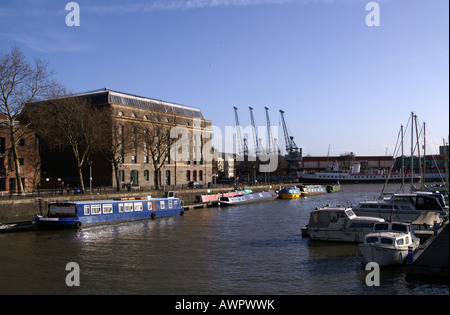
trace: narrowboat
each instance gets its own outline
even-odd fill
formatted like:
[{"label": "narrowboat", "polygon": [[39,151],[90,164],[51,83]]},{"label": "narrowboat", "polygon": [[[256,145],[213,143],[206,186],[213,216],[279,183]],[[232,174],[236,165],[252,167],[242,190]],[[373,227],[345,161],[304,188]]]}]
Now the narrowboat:
[{"label": "narrowboat", "polygon": [[108,224],[137,220],[152,219],[156,217],[174,215],[178,214],[183,215],[184,211],[181,200],[174,197],[154,198],[148,197],[124,198],[109,200],[87,201],[61,202],[48,203],[48,212],[46,216],[38,215],[32,219],[32,221],[36,229],[69,228],[81,228],[95,225]]},{"label": "narrowboat", "polygon": [[323,185],[300,185],[300,188],[302,196],[307,196],[319,194],[324,194],[328,193],[327,188],[327,186]]},{"label": "narrowboat", "polygon": [[268,191],[238,195],[230,197],[221,197],[219,200],[219,205],[223,206],[238,205],[248,203],[264,201],[271,200],[277,198],[277,194],[272,190],[268,190]]},{"label": "narrowboat", "polygon": [[299,188],[295,186],[291,186],[293,187],[287,187],[280,190],[278,196],[281,199],[297,199],[301,197],[301,192]]}]

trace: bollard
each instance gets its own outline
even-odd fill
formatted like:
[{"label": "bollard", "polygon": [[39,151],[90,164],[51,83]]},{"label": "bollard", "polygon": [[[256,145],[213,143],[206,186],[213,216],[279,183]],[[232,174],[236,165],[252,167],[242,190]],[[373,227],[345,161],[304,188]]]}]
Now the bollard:
[{"label": "bollard", "polygon": [[434,234],[432,235],[437,236],[438,234],[438,225],[437,221],[434,221]]},{"label": "bollard", "polygon": [[414,247],[410,246],[408,248],[408,263],[413,263],[413,248]]}]

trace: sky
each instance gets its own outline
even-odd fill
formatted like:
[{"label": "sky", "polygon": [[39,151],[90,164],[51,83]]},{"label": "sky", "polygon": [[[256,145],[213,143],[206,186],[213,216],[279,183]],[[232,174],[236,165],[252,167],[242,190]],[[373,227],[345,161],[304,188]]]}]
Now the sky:
[{"label": "sky", "polygon": [[[233,107],[237,107],[241,127],[250,126],[249,106],[253,107],[256,126],[266,126],[265,107],[269,107],[270,124],[278,128],[277,141],[284,150],[284,139],[279,110],[283,110],[289,133],[305,156],[334,156],[350,152],[356,155],[393,155],[401,125],[407,126],[412,111],[417,115],[420,127],[425,122],[427,153],[437,154],[439,145],[448,140],[449,128],[449,1],[441,0],[255,0],[79,0],[79,26],[67,26],[66,17],[76,15],[76,10],[66,6],[71,1],[51,0],[2,0],[0,4],[0,50],[6,52],[16,45],[31,59],[37,57],[46,61],[55,72],[55,79],[75,94],[103,88],[200,108],[205,119],[211,120],[217,132],[225,134],[225,126],[235,126]],[[378,9],[368,3],[375,3]]]}]

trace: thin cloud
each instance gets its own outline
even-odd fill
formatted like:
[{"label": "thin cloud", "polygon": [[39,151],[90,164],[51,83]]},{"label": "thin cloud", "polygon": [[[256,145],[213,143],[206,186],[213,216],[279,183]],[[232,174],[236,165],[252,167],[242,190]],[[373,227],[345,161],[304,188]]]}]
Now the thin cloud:
[{"label": "thin cloud", "polygon": [[173,0],[171,1],[154,1],[150,3],[134,3],[123,5],[94,5],[82,9],[87,10],[88,12],[100,14],[121,13],[151,12],[158,11],[179,10],[183,10],[207,8],[220,7],[243,6],[273,5],[277,5],[295,2],[300,2],[297,0]]}]

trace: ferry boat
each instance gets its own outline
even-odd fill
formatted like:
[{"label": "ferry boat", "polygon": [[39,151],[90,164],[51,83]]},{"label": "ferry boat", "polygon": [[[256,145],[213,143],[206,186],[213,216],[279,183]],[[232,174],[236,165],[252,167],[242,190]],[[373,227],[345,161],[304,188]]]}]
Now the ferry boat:
[{"label": "ferry boat", "polygon": [[423,192],[418,192],[414,193],[398,193],[385,196],[380,200],[372,200],[360,202],[358,205],[353,207],[354,212],[358,215],[380,217],[392,221],[414,221],[422,214],[426,212],[433,212],[438,213],[442,221],[448,214],[448,206],[446,206],[444,198],[441,193]]},{"label": "ferry boat", "polygon": [[302,236],[309,237],[313,240],[351,242],[358,243],[363,242],[366,234],[370,233],[373,229],[374,224],[380,222],[384,222],[384,219],[378,218],[357,216],[352,210],[352,208],[339,206],[335,207],[326,206],[321,208],[317,208],[311,212],[308,225],[301,228]]},{"label": "ferry boat", "polygon": [[46,216],[38,215],[32,219],[34,226],[38,229],[67,228],[78,228],[104,224],[111,224],[128,221],[148,219],[152,219],[156,217],[180,214],[184,215],[184,210],[182,206],[182,201],[178,198],[174,197],[154,198],[147,196],[148,197],[128,198],[123,198],[110,200],[88,201],[60,202],[48,203],[48,212]]},{"label": "ferry boat", "polygon": [[246,194],[238,195],[230,197],[221,197],[219,200],[219,205],[221,206],[225,206],[238,205],[248,203],[271,200],[277,198],[277,194],[272,190],[267,190],[269,191],[266,191],[255,193]]},{"label": "ferry boat", "polygon": [[291,186],[293,187],[288,187],[284,188],[279,191],[278,198],[283,199],[297,199],[301,197],[301,192],[299,188],[295,186]]},{"label": "ferry boat", "polygon": [[392,222],[376,223],[373,228],[373,232],[366,235],[363,243],[358,245],[358,249],[367,262],[374,262],[381,266],[400,264],[404,263],[408,255],[408,251],[411,250],[413,254],[419,247],[420,243],[419,238],[415,237],[410,223]]}]

